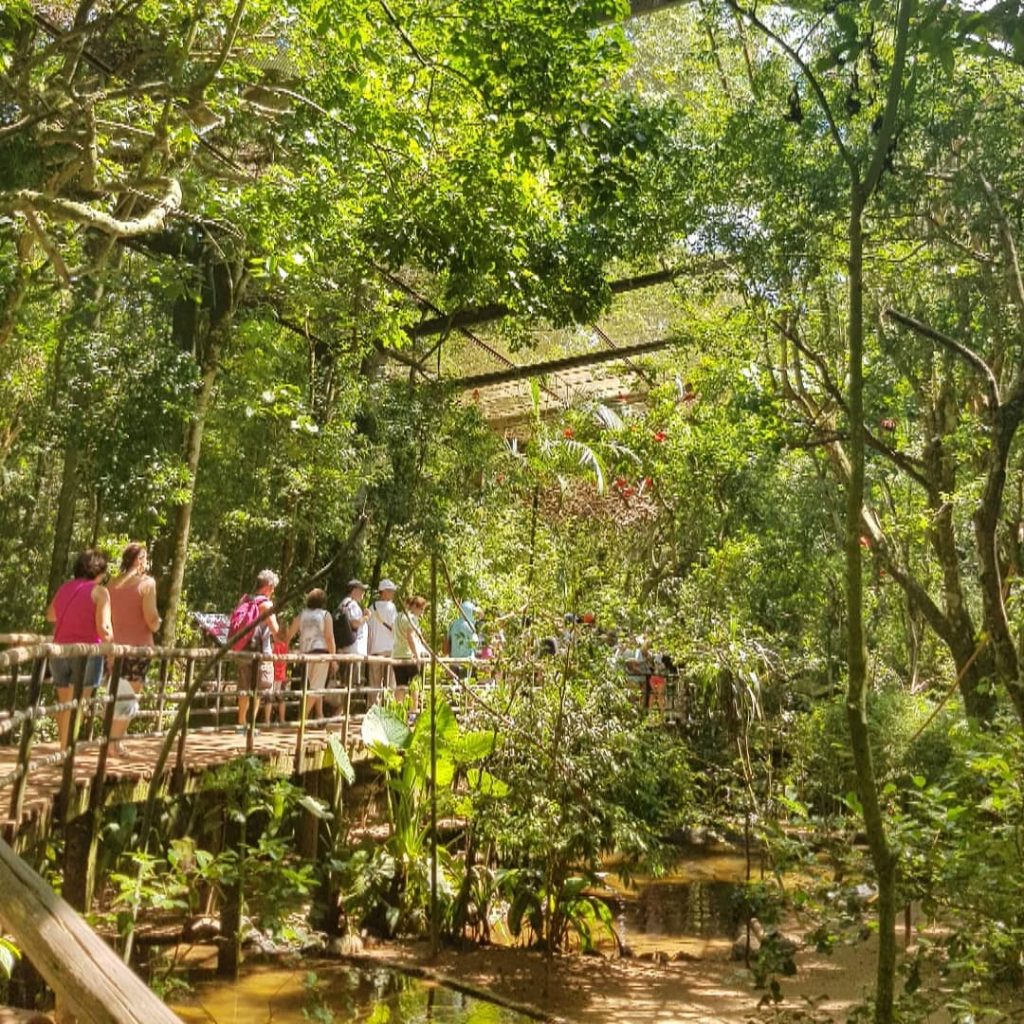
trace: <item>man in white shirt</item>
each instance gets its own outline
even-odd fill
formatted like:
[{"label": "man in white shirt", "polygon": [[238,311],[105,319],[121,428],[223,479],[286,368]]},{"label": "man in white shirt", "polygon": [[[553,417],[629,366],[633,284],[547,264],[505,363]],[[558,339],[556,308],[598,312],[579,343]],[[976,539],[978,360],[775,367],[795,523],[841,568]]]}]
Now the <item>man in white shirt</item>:
[{"label": "man in white shirt", "polygon": [[[390,579],[386,578],[381,580],[378,586],[378,598],[370,605],[369,613],[367,648],[369,656],[391,657],[394,645],[394,630],[397,613],[396,607],[393,601],[396,585]],[[370,661],[369,666],[369,685],[371,689],[377,691],[375,699],[379,700],[384,688],[392,689],[394,685],[391,666],[385,663]]]}]

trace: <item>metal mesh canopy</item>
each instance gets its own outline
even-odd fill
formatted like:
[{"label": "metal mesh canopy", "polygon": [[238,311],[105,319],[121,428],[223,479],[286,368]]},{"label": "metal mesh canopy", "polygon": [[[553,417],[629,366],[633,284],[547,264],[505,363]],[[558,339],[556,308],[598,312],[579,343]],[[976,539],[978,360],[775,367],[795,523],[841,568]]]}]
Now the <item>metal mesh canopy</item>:
[{"label": "metal mesh canopy", "polygon": [[[442,377],[463,383],[462,401],[477,405],[485,419],[497,430],[510,430],[531,420],[534,414],[535,393],[541,416],[553,416],[571,404],[590,401],[621,407],[642,406],[651,387],[656,383],[666,360],[654,358],[672,345],[672,320],[678,315],[673,284],[669,283],[626,296],[617,296],[612,308],[598,323],[563,329],[538,329],[531,332],[528,344],[498,323],[452,334],[442,346],[441,369]],[[515,351],[510,341],[519,342]]]}]

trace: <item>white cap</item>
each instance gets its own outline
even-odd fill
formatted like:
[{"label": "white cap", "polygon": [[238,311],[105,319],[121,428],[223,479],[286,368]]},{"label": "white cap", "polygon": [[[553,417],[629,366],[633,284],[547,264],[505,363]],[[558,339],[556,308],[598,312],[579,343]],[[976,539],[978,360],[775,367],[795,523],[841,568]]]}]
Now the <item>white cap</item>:
[{"label": "white cap", "polygon": [[380,592],[388,590],[393,591],[397,589],[396,584],[387,577],[379,582],[377,590]]}]

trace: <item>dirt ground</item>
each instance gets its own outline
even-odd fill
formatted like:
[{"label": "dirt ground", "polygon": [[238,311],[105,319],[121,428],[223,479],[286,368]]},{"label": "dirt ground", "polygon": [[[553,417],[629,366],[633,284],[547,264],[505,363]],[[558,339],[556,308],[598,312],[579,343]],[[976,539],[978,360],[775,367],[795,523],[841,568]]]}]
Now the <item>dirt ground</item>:
[{"label": "dirt ground", "polygon": [[[497,947],[442,952],[432,964],[426,944],[386,945],[367,954],[371,959],[429,969],[440,977],[502,996],[515,1004],[535,1008],[555,1020],[592,1024],[619,1022],[626,1024],[740,1024],[758,1016],[757,1004],[764,992],[753,987],[749,971],[725,958],[675,961],[662,964],[640,959],[608,959],[570,955],[554,958],[549,970],[542,955],[532,952]],[[783,1008],[791,1020],[842,1020],[870,987],[875,965],[874,943],[868,942],[841,948],[830,956],[805,951],[797,955],[798,975],[782,980]]]}]

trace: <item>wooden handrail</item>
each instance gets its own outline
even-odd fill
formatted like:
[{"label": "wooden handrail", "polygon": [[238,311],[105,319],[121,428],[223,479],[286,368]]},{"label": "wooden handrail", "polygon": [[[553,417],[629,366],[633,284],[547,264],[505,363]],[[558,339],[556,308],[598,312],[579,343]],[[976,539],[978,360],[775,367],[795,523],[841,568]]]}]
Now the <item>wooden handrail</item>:
[{"label": "wooden handrail", "polygon": [[58,896],[6,843],[0,840],[0,889],[4,894],[2,913],[4,927],[57,996],[59,1009],[83,1024],[181,1024],[181,1019],[171,1011],[63,899]]}]

